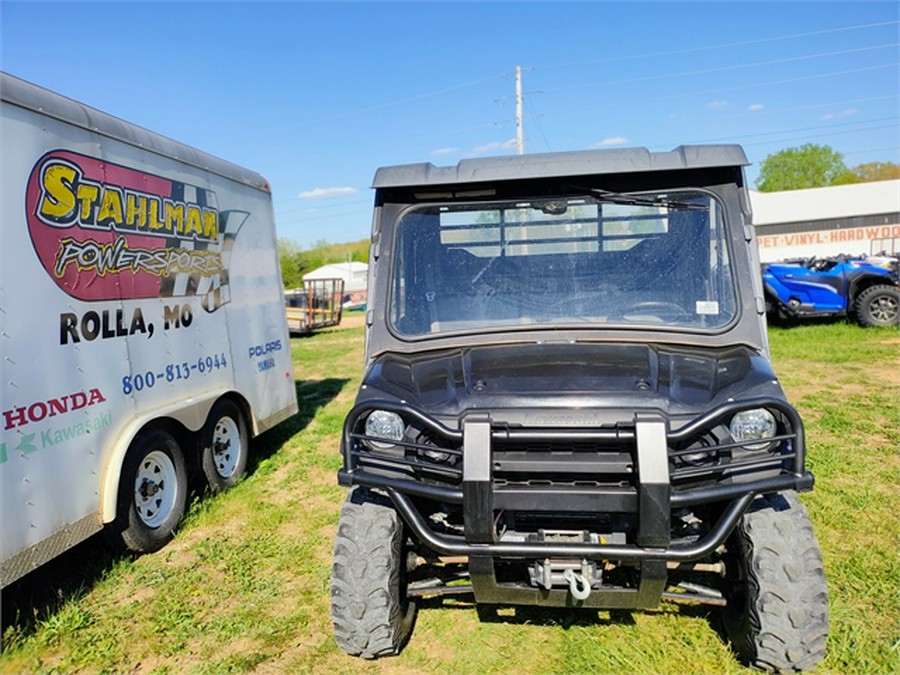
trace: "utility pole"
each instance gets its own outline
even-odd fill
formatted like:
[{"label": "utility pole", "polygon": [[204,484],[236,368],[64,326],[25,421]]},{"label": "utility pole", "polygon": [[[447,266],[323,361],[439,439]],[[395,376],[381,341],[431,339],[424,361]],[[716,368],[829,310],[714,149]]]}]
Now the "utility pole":
[{"label": "utility pole", "polygon": [[523,123],[523,103],[521,77],[521,68],[518,64],[515,69],[516,91],[516,140],[517,154],[521,156],[524,152]]}]

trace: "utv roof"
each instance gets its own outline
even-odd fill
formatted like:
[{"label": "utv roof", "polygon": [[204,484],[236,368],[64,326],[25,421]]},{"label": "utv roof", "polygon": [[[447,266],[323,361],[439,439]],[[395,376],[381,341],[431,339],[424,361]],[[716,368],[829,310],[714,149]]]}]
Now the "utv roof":
[{"label": "utv roof", "polygon": [[0,72],[0,99],[5,102],[76,126],[89,131],[184,163],[267,192],[271,190],[265,178],[259,174],[113,116],[4,72]]},{"label": "utv roof", "polygon": [[456,166],[437,167],[430,163],[420,163],[379,168],[376,172],[372,187],[379,188],[470,183],[549,177],[664,171],[721,167],[742,167],[750,164],[740,145],[684,145],[667,152],[651,152],[645,148],[635,148],[532,154],[461,160]]}]

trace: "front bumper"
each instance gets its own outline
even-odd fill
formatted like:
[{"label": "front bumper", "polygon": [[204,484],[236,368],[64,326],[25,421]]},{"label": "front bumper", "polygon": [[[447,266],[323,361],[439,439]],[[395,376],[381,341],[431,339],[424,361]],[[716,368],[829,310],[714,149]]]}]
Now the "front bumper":
[{"label": "front bumper", "polygon": [[[635,589],[609,589],[577,604],[600,607],[651,607],[658,603],[665,586],[666,565],[706,559],[723,544],[756,495],[786,490],[811,491],[814,477],[805,468],[805,449],[802,423],[796,411],[781,399],[756,398],[724,405],[673,430],[663,416],[638,413],[631,422],[613,427],[533,429],[495,424],[487,414],[466,415],[459,430],[448,428],[407,405],[375,400],[358,405],[347,418],[343,439],[344,467],[338,474],[343,486],[361,485],[385,490],[417,540],[441,556],[468,556],[473,587],[478,602],[570,605],[573,599],[567,592],[499,584],[494,575],[494,560],[574,559],[625,563],[638,568],[640,581]],[[595,543],[509,540],[496,530],[498,514],[504,511],[555,513],[593,513],[616,514],[636,519],[637,526],[625,543]],[[702,446],[702,451],[721,460],[705,466],[685,465],[679,458],[697,455],[697,442],[738,411],[762,406],[779,415],[779,432],[768,451],[741,458],[738,444],[730,442]],[[440,450],[456,460],[444,465],[422,460],[420,450],[434,446],[402,442],[403,456],[385,457],[365,449],[367,440],[358,423],[373,409],[392,410],[442,443]],[[544,464],[551,473],[553,456],[505,449],[567,442],[589,450],[567,455],[568,466],[583,479],[562,485],[539,481],[519,483],[503,479],[503,471],[540,473]],[[718,518],[700,535],[689,540],[672,541],[672,514],[677,511],[711,504]],[[464,535],[436,530],[419,508],[423,501],[458,505],[463,512]],[[614,480],[592,482],[584,478],[601,474]]]}]

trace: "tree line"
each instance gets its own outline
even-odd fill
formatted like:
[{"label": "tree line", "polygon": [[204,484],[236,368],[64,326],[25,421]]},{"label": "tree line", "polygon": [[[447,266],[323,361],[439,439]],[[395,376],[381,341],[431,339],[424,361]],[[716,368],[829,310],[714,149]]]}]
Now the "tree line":
[{"label": "tree line", "polygon": [[286,238],[280,238],[278,243],[282,277],[285,289],[293,289],[302,287],[304,275],[325,265],[337,263],[345,263],[349,261],[367,263],[370,243],[368,239],[347,243],[331,244],[323,240],[317,242],[307,249]]},{"label": "tree line", "polygon": [[849,167],[845,164],[843,155],[826,145],[818,145],[809,143],[799,147],[788,148],[767,156],[761,165],[759,175],[755,183],[758,190],[762,192],[770,192],[821,187],[895,179],[900,178],[900,166],[891,162],[871,162]]}]

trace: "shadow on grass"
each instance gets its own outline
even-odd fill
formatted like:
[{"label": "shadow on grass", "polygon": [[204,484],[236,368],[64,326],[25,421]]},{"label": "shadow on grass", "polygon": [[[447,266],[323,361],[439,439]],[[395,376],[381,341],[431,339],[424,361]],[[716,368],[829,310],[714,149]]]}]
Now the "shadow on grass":
[{"label": "shadow on grass", "polygon": [[844,316],[820,316],[798,317],[774,317],[769,314],[768,321],[768,325],[784,329],[788,329],[803,326],[823,326],[844,324],[853,325],[858,325],[854,320]]},{"label": "shadow on grass", "polygon": [[[519,625],[557,626],[566,629],[573,627],[611,626],[636,626],[635,615],[645,610],[547,607],[525,606],[486,605],[476,605],[471,594],[462,594],[457,596],[438,596],[418,599],[419,609],[427,611],[436,609],[476,611],[480,622]],[[673,612],[686,617],[705,619],[724,643],[728,642],[718,611],[707,606],[670,603],[663,603],[659,610],[647,610],[651,613],[661,611]]]},{"label": "shadow on grass", "polygon": [[116,553],[109,547],[101,534],[95,534],[26,575],[2,590],[2,599],[0,603],[0,628],[2,632],[2,650],[7,650],[20,640],[34,633],[40,624],[48,621],[68,604],[76,601],[85,595],[112,570],[118,560],[126,555]]},{"label": "shadow on grass", "polygon": [[[119,561],[134,558],[133,554],[119,552],[110,547],[102,535],[97,534],[80,543],[3,589],[0,601],[0,627],[3,650],[34,633],[41,624],[49,620],[67,605],[83,597],[112,570]],[[336,397],[347,383],[348,379],[329,378],[316,382],[297,383],[296,387],[299,411],[292,417],[252,440],[246,475],[252,475],[263,461],[277,452],[291,437],[305,429],[318,411]],[[202,488],[194,485],[187,502],[203,497]]]},{"label": "shadow on grass", "polygon": [[255,438],[251,443],[251,452],[248,462],[247,473],[251,476],[261,463],[273,455],[291,438],[305,429],[315,416],[318,410],[324,407],[340,394],[345,385],[351,380],[347,378],[327,378],[319,381],[296,382],[296,393],[298,404],[298,412],[292,417]]}]

